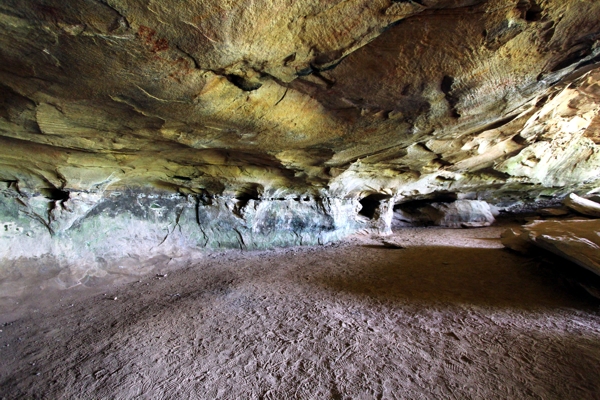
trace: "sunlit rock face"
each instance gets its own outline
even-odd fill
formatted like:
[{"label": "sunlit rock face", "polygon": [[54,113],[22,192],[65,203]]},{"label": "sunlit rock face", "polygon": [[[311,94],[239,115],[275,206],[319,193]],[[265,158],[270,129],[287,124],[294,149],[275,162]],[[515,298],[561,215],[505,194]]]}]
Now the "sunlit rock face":
[{"label": "sunlit rock face", "polygon": [[[108,248],[88,246],[94,260],[129,238],[141,235],[127,254],[137,254],[179,238],[180,246],[261,248],[270,246],[327,242],[360,229],[389,231],[395,204],[453,195],[455,199],[484,200],[502,210],[564,196],[569,192],[587,193],[599,186],[600,143],[600,2],[589,0],[426,0],[414,1],[330,0],[223,1],[125,0],[6,0],[0,6],[0,180],[5,181],[1,209],[5,258],[63,254],[80,255],[94,231]],[[33,237],[41,247],[16,250],[15,243]]]}]

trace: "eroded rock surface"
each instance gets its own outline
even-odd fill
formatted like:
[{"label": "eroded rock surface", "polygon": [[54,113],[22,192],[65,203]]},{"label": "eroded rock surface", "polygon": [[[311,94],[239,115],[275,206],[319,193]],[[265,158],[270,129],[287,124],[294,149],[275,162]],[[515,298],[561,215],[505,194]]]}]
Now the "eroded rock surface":
[{"label": "eroded rock surface", "polygon": [[[600,71],[600,2],[573,0],[448,0],[398,1],[336,0],[199,2],[116,0],[10,0],[0,3],[0,179],[5,185],[1,206],[5,228],[0,239],[5,258],[66,254],[65,247],[83,245],[79,257],[85,258],[87,242],[93,243],[96,231],[106,244],[89,251],[97,257],[114,250],[119,237],[137,238],[127,254],[144,257],[178,238],[183,245],[249,248],[323,242],[363,229],[389,233],[395,204],[416,200],[436,201],[441,196],[484,201],[505,210],[574,193],[584,194],[600,186]],[[36,246],[22,245],[28,231]],[[112,226],[117,233],[109,238],[103,233]],[[123,204],[139,202],[143,211]]]}]

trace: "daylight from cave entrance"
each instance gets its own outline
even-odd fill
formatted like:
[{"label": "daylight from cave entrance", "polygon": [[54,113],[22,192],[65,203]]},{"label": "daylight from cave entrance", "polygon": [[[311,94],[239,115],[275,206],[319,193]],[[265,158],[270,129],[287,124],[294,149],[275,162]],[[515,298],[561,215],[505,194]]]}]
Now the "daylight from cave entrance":
[{"label": "daylight from cave entrance", "polygon": [[0,5],[0,360],[0,398],[232,398],[290,399],[497,398],[594,399],[600,391],[600,4],[597,0],[185,0],[1,0]]}]

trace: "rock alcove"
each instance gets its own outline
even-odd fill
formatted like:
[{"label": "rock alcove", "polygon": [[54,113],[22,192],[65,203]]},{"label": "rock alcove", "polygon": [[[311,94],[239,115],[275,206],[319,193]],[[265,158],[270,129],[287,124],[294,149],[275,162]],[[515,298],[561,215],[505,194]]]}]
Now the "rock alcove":
[{"label": "rock alcove", "polygon": [[[5,0],[0,6],[0,183],[0,258],[4,266],[39,262],[70,272],[61,285],[69,286],[119,267],[139,266],[159,256],[181,257],[206,248],[264,249],[274,247],[328,243],[360,231],[385,233],[411,221],[440,222],[440,209],[477,214],[481,225],[490,220],[491,213],[518,211],[560,202],[568,193],[591,194],[600,186],[600,70],[600,2],[572,0],[531,0],[315,1],[195,2],[118,0],[30,1]],[[427,210],[410,208],[421,201]],[[460,219],[449,224],[468,226]]]}]

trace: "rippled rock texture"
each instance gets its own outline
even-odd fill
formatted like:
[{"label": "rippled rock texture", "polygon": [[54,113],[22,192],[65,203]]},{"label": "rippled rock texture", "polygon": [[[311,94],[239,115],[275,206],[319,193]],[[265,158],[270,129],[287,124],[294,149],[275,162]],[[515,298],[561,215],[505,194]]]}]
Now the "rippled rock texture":
[{"label": "rippled rock texture", "polygon": [[[600,100],[600,2],[588,0],[423,0],[419,1],[315,0],[236,1],[114,0],[7,0],[0,4],[0,175],[5,187],[2,199],[4,257],[55,255],[72,245],[83,258],[87,248],[96,258],[111,253],[112,245],[91,244],[115,226],[116,237],[137,238],[127,254],[142,254],[181,239],[181,246],[259,247],[323,242],[362,229],[389,232],[395,205],[417,200],[437,201],[450,195],[455,199],[483,200],[503,210],[565,196],[569,192],[588,193],[599,186]],[[28,233],[36,245],[15,244],[14,236]]]}]

